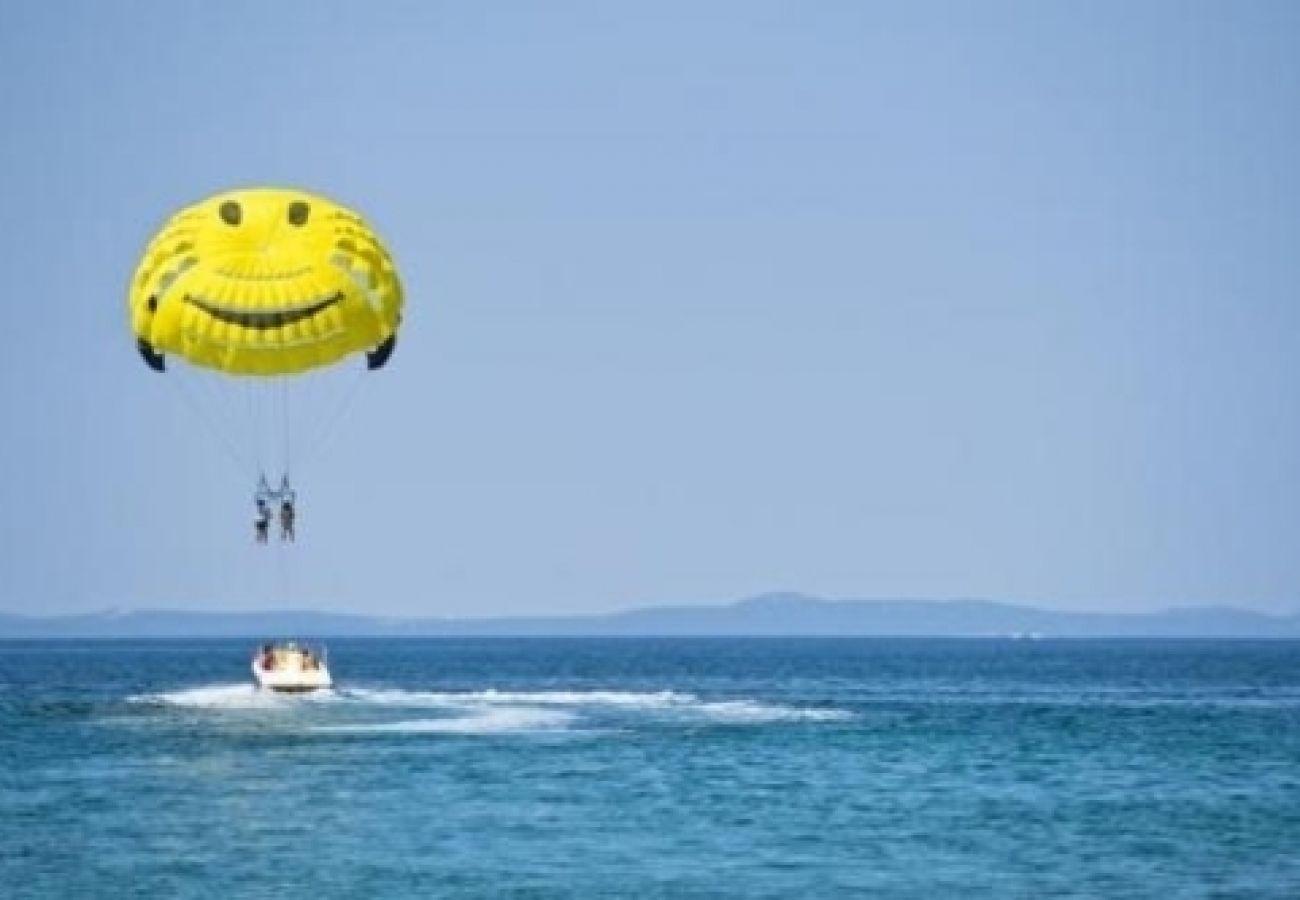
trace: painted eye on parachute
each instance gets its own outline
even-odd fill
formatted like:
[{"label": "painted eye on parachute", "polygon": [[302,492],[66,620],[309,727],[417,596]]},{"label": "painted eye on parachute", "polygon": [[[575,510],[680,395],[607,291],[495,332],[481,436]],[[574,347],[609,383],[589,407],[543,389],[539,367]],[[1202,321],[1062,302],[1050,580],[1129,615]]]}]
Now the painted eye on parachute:
[{"label": "painted eye on parachute", "polygon": [[291,202],[288,208],[288,220],[293,226],[300,227],[305,225],[309,217],[310,207],[308,203],[301,201]]},{"label": "painted eye on parachute", "polygon": [[227,224],[231,226],[238,226],[242,219],[242,210],[239,203],[232,201],[227,201],[222,203],[219,209],[220,218]]}]

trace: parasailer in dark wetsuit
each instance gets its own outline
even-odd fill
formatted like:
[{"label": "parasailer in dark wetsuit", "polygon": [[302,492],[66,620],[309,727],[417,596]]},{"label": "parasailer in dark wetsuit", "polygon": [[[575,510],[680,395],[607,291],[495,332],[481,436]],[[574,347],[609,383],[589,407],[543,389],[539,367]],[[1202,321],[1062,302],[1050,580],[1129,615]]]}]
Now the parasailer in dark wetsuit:
[{"label": "parasailer in dark wetsuit", "polygon": [[268,542],[269,532],[269,526],[273,515],[270,506],[270,502],[276,494],[271,490],[264,474],[261,474],[254,496],[257,513],[255,520],[255,539],[257,543],[264,544]]},{"label": "parasailer in dark wetsuit", "polygon": [[294,527],[294,523],[296,515],[294,503],[291,497],[286,497],[281,503],[279,516],[281,531],[281,540],[291,542],[295,541]]},{"label": "parasailer in dark wetsuit", "polygon": [[286,473],[282,478],[280,486],[274,495],[280,499],[279,519],[281,530],[281,540],[291,542],[295,541],[294,527],[296,515],[296,494],[290,484],[288,476]]},{"label": "parasailer in dark wetsuit", "polygon": [[257,543],[265,544],[268,542],[269,526],[271,519],[271,511],[265,500],[259,498],[257,502],[258,513],[255,522],[255,537]]}]

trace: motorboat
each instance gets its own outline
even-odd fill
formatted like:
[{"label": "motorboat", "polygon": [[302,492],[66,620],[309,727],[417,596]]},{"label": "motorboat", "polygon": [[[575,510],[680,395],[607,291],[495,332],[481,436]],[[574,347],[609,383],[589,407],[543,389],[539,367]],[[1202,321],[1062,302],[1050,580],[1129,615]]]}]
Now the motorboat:
[{"label": "motorboat", "polygon": [[327,665],[326,654],[323,647],[315,648],[294,642],[266,643],[255,650],[251,666],[254,677],[261,688],[277,692],[308,692],[331,688],[332,681]]}]

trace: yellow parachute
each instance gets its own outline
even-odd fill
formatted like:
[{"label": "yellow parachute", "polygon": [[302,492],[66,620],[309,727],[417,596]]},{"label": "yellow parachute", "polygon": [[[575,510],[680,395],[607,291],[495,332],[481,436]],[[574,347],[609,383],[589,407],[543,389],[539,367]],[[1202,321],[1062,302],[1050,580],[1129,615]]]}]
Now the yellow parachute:
[{"label": "yellow parachute", "polygon": [[[265,187],[222,192],[175,213],[148,244],[131,280],[128,300],[131,328],[140,355],[152,370],[169,372],[165,380],[222,443],[241,470],[265,483],[267,472],[281,471],[287,491],[289,470],[321,446],[355,396],[363,372],[384,367],[394,349],[404,304],[402,285],[390,253],[373,229],[356,213],[320,195],[293,189]],[[334,365],[364,355],[365,367]]]},{"label": "yellow parachute", "polygon": [[391,354],[401,318],[403,291],[392,258],[377,235],[359,215],[323,197],[299,190],[259,188],[221,193],[176,213],[150,242],[132,280],[129,301],[132,326],[141,355],[153,369],[164,371],[166,354],[175,354],[191,364],[233,375],[289,375],[329,365],[364,350],[369,368],[380,368]]}]

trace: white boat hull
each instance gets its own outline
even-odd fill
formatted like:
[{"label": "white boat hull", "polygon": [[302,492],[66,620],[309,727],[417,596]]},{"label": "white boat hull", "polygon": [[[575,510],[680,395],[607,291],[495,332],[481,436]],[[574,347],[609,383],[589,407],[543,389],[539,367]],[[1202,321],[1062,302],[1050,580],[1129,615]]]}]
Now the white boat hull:
[{"label": "white boat hull", "polygon": [[273,691],[290,693],[305,692],[327,689],[332,687],[332,680],[328,669],[322,661],[315,669],[295,668],[277,668],[268,670],[263,668],[259,660],[253,660],[252,671],[255,679],[261,688]]}]

